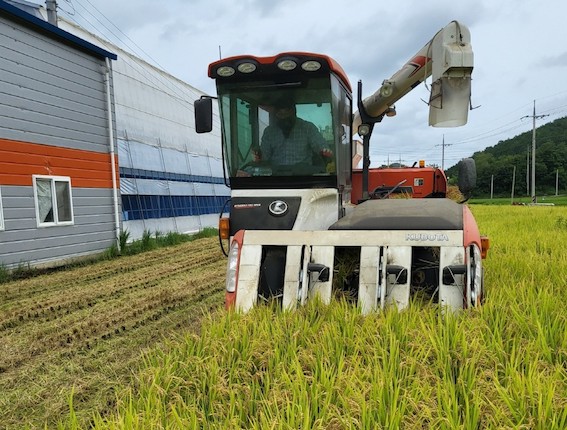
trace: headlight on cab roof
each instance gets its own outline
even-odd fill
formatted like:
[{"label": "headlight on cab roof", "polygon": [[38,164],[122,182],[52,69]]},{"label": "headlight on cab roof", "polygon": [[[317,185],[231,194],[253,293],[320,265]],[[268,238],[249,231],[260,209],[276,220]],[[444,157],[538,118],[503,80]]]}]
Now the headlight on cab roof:
[{"label": "headlight on cab roof", "polygon": [[237,68],[239,72],[246,74],[254,72],[257,68],[256,64],[255,64],[251,62],[243,62],[238,65]]},{"label": "headlight on cab roof", "polygon": [[297,66],[297,62],[291,59],[282,59],[284,60],[280,60],[277,64],[278,68],[285,71],[289,71],[294,70]]},{"label": "headlight on cab roof", "polygon": [[235,69],[233,67],[229,66],[222,66],[217,69],[217,74],[222,77],[227,77],[231,76],[235,73]]},{"label": "headlight on cab roof", "polygon": [[302,63],[301,68],[305,71],[311,72],[319,70],[321,67],[321,63],[317,61],[313,60],[309,60]]}]

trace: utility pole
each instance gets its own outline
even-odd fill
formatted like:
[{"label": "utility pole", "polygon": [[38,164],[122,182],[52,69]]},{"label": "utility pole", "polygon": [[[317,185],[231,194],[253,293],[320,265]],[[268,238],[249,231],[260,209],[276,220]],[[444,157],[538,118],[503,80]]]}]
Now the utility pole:
[{"label": "utility pole", "polygon": [[526,195],[529,195],[530,193],[530,189],[529,184],[530,184],[529,180],[530,174],[529,166],[530,156],[530,148],[528,144],[527,151],[526,178]]},{"label": "utility pole", "polygon": [[544,118],[549,115],[536,115],[535,101],[534,99],[533,111],[533,115],[529,116],[525,116],[521,118],[531,117],[533,121],[532,138],[532,156],[531,189],[531,198],[534,205],[537,201],[535,190],[535,168],[536,146],[536,119]]},{"label": "utility pole", "polygon": [[556,191],[555,195],[558,196],[558,189],[559,179],[558,168],[556,171]]},{"label": "utility pole", "polygon": [[444,170],[444,166],[445,150],[445,146],[452,146],[452,144],[445,144],[444,138],[444,134],[443,137],[442,144],[438,145],[434,145],[437,146],[442,146],[442,162],[441,166],[442,170]]},{"label": "utility pole", "polygon": [[511,198],[511,202],[513,205],[514,199],[514,191],[515,185],[516,171],[516,167],[514,164],[513,171],[512,183]]}]

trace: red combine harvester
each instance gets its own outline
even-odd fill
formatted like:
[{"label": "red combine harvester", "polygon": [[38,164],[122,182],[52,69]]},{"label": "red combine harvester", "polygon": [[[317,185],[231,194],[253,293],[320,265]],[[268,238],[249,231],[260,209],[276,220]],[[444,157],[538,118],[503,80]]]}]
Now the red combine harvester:
[{"label": "red combine harvester", "polygon": [[[369,145],[374,126],[384,118],[395,114],[394,103],[432,75],[429,123],[434,126],[459,126],[467,123],[473,57],[468,28],[455,21],[438,32],[422,49],[371,96],[362,100],[362,83],[358,82],[357,111],[354,115],[352,89],[346,74],[336,61],[325,55],[301,52],[288,52],[270,57],[238,56],[220,60],[209,65],[209,76],[216,80],[226,183],[231,189],[228,218],[221,218],[219,225],[221,241],[229,239],[226,304],[243,312],[264,301],[278,301],[286,309],[293,308],[316,296],[328,303],[336,292],[350,298],[365,314],[392,305],[403,309],[416,294],[454,310],[480,305],[484,294],[482,261],[488,249],[488,239],[481,237],[475,220],[467,206],[446,198],[447,182],[443,170],[429,167],[370,169]],[[209,132],[212,128],[212,97],[204,97],[194,103],[197,132]],[[476,180],[474,161],[468,158],[460,162],[459,187],[465,196],[469,195]],[[356,134],[363,140],[363,170],[353,170]],[[418,198],[404,199],[390,197],[399,192]]]}]

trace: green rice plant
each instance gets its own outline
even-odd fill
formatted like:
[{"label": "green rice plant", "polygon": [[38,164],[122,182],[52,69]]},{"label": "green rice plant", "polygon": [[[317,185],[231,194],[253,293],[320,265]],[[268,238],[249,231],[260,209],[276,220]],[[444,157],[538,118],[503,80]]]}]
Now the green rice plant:
[{"label": "green rice plant", "polygon": [[548,383],[549,379],[538,370],[535,362],[529,361],[521,370],[512,365],[507,366],[506,370],[507,378],[502,382],[497,382],[496,387],[500,401],[503,402],[505,414],[500,413],[502,423],[513,428],[527,424],[532,428],[543,429],[551,428],[551,425],[562,425],[554,428],[565,428],[567,414],[563,405],[562,410],[557,410],[554,404],[558,400],[555,385]]},{"label": "green rice plant", "polygon": [[564,216],[559,216],[556,221],[556,224],[557,228],[562,229],[567,229],[567,218],[563,217]]},{"label": "green rice plant", "polygon": [[[414,301],[403,311],[392,309],[365,316],[348,300],[337,298],[329,306],[313,300],[300,309],[285,311],[273,305],[256,307],[250,313],[224,312],[208,314],[203,318],[200,332],[182,335],[161,349],[148,352],[134,383],[118,399],[115,411],[92,417],[92,427],[103,429],[378,429],[492,429],[499,428],[564,430],[567,426],[567,321],[566,313],[567,229],[558,228],[558,219],[567,219],[567,207],[489,206],[473,205],[472,209],[482,233],[490,236],[491,248],[484,263],[486,300],[482,307],[455,314],[444,312],[434,303]],[[70,416],[69,429],[75,424]]]}]

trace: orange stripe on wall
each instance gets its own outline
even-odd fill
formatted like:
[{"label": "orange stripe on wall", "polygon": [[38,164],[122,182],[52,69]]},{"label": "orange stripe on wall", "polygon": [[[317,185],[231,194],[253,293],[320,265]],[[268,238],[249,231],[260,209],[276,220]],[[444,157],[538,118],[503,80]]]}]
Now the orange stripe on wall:
[{"label": "orange stripe on wall", "polygon": [[[84,188],[112,188],[112,176],[110,160],[110,154],[31,143],[4,139],[0,139],[0,185],[32,186],[32,175],[64,176],[70,177],[72,186]],[[113,159],[118,173],[118,158],[116,154]]]}]

